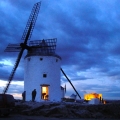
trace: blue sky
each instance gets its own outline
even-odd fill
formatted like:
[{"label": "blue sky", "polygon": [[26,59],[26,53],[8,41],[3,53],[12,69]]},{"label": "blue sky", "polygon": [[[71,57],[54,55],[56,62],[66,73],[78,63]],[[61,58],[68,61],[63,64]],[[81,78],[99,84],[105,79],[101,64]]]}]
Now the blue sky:
[{"label": "blue sky", "polygon": [[[39,40],[44,39],[57,38],[57,48],[56,53],[62,57],[62,64],[61,66],[72,82],[78,91],[82,98],[85,93],[95,92],[103,94],[103,98],[108,99],[120,99],[120,51],[120,10],[119,8],[120,4],[120,0],[58,0],[40,0],[42,2],[38,18],[32,35],[31,40]],[[0,0],[0,42],[1,40],[0,49],[0,91],[2,92],[6,82],[11,72],[15,62],[18,53],[11,53],[3,52],[9,43],[20,43],[22,42],[21,38],[29,16],[33,6],[38,0],[31,1],[29,0]],[[24,63],[24,57],[27,51],[25,51],[22,58],[12,83],[8,91],[8,93],[14,94],[15,96],[20,97],[23,91]],[[66,95],[71,95],[74,91],[61,72],[61,82],[64,87],[65,83],[67,87],[67,91]]]}]

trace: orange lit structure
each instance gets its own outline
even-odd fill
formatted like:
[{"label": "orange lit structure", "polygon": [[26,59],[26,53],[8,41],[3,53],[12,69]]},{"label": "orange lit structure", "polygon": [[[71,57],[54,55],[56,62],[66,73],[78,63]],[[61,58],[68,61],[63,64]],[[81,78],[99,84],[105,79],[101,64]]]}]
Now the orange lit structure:
[{"label": "orange lit structure", "polygon": [[88,93],[90,94],[85,94],[84,96],[84,100],[90,100],[94,98],[98,98],[98,99],[102,100],[102,94],[92,93]]}]

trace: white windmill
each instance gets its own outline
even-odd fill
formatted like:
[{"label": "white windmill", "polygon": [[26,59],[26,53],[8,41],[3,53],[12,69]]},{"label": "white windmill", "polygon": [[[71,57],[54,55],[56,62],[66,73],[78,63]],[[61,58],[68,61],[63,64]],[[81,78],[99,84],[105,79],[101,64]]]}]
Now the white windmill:
[{"label": "white windmill", "polygon": [[27,101],[31,100],[31,94],[34,89],[36,89],[37,92],[35,101],[47,100],[54,101],[52,100],[59,101],[60,101],[62,96],[61,89],[60,85],[61,85],[60,81],[60,77],[61,59],[55,52],[57,38],[54,39],[40,40],[34,41],[30,41],[29,46],[30,47],[26,56],[25,57],[25,66],[24,83],[24,89],[26,92],[26,99]]},{"label": "white windmill", "polygon": [[24,83],[24,89],[26,92],[26,100],[29,101],[32,99],[32,95],[31,94],[34,89],[36,89],[37,92],[36,99],[34,100],[39,101],[43,100],[60,101],[64,96],[64,90],[60,85],[60,69],[64,75],[72,86],[79,98],[81,98],[80,96],[71,82],[64,72],[61,67],[61,57],[55,53],[57,39],[56,38],[52,39],[42,40],[38,40],[30,41],[28,46],[27,42],[30,38],[32,34],[39,11],[41,3],[42,2],[39,2],[34,5],[23,34],[22,38],[24,41],[23,43],[19,44],[9,44],[5,50],[7,52],[19,52],[19,53],[12,71],[9,77],[8,82],[3,92],[5,95],[13,78],[20,61],[22,57],[22,55],[25,49],[28,51],[26,56],[25,57],[25,64]]}]

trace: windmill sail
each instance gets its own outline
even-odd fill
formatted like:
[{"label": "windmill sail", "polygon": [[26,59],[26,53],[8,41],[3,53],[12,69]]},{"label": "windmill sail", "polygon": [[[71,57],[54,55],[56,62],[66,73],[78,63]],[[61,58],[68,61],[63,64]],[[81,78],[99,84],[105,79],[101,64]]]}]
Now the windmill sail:
[{"label": "windmill sail", "polygon": [[21,51],[21,47],[20,44],[8,44],[7,48],[3,51],[6,52],[20,52]]},{"label": "windmill sail", "polygon": [[5,94],[6,93],[11,82],[14,76],[16,70],[18,66],[23,53],[24,49],[27,49],[25,47],[27,43],[27,42],[30,38],[32,34],[32,32],[34,28],[35,23],[38,15],[41,3],[42,2],[40,2],[36,3],[33,7],[33,8],[29,18],[25,29],[23,34],[22,38],[24,41],[25,42],[21,44],[21,49],[18,56],[12,71],[9,77],[8,82],[3,92]]}]

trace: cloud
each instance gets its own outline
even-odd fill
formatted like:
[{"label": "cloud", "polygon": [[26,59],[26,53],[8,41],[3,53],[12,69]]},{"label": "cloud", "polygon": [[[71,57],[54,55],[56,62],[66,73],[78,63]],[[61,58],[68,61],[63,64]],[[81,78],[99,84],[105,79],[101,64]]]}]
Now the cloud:
[{"label": "cloud", "polygon": [[[54,0],[50,2],[47,0],[43,0],[41,3],[41,7],[31,39],[32,40],[46,39],[53,38],[57,38],[57,46],[56,53],[61,56],[62,60],[62,64],[61,65],[63,69],[71,80],[75,81],[82,80],[86,81],[88,80],[97,79],[95,80],[102,79],[114,80],[120,81],[119,68],[120,64],[119,60],[120,58],[119,51],[120,41],[119,43],[120,34],[119,36],[120,28],[120,21],[119,23],[120,15],[120,11],[119,7],[120,3],[119,0],[111,0],[107,1],[101,0],[95,0],[91,1],[83,0],[77,1],[79,0],[62,0],[58,1]],[[14,63],[17,57],[18,53],[3,53],[8,43],[19,43],[23,42],[21,38],[32,8],[34,3],[38,2],[37,0],[33,1],[15,0],[9,0],[7,1],[1,0],[0,3],[1,10],[0,15],[1,16],[0,21],[0,40],[2,41],[0,45],[0,62],[4,59],[13,61],[12,64],[14,67]],[[8,69],[6,69],[6,65],[4,63],[0,63],[0,69],[1,71],[0,75],[0,79],[7,80],[10,73],[12,69],[12,66],[8,66],[7,65]],[[20,65],[16,71],[15,80],[23,80],[24,68],[24,60],[22,57]],[[62,80],[65,81],[65,79],[62,75]],[[23,56],[23,58],[26,54],[26,51]]]}]

